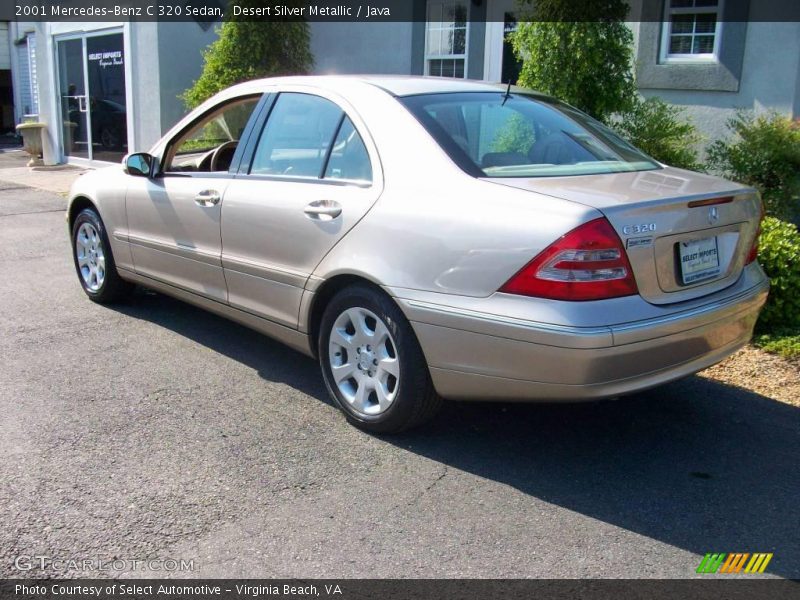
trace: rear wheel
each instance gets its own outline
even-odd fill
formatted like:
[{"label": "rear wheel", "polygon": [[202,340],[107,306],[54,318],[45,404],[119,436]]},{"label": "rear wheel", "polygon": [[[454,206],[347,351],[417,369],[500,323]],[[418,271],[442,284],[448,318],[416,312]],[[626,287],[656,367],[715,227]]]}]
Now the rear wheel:
[{"label": "rear wheel", "polygon": [[442,400],[434,390],[422,351],[411,327],[398,307],[382,293],[366,285],[354,285],[339,292],[326,307],[321,323],[319,341],[319,360],[328,391],[351,423],[364,430],[379,433],[392,433],[411,428],[431,418],[441,406]]},{"label": "rear wheel", "polygon": [[129,294],[133,286],[118,275],[105,228],[100,217],[93,208],[86,208],[77,215],[72,228],[72,241],[74,264],[83,290],[90,299],[99,303],[109,303],[117,301]]}]

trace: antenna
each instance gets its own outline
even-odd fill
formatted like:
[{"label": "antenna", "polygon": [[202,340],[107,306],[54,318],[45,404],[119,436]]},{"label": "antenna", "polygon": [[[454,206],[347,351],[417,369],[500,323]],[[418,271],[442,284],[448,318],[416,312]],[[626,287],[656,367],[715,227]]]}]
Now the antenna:
[{"label": "antenna", "polygon": [[507,89],[503,97],[503,100],[501,106],[504,106],[506,102],[510,97],[510,91],[512,83],[511,84],[511,79],[509,78]]}]

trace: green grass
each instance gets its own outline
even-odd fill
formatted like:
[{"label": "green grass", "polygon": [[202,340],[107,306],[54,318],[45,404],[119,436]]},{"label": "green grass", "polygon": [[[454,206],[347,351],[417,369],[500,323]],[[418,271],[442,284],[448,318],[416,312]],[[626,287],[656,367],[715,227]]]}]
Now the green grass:
[{"label": "green grass", "polygon": [[754,345],[768,352],[776,354],[788,359],[800,359],[800,328],[785,328],[766,333],[757,334],[752,341]]}]

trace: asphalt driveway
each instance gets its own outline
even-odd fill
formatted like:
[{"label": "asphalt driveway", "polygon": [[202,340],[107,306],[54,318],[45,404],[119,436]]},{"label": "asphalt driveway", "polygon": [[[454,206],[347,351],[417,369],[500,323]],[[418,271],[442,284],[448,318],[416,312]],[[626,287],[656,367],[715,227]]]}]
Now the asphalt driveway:
[{"label": "asphalt driveway", "polygon": [[21,573],[13,567],[20,554],[72,559],[193,559],[195,570],[175,576],[237,577],[691,577],[705,552],[775,552],[767,572],[782,577],[800,577],[800,410],[741,389],[696,377],[621,401],[569,406],[478,404],[450,405],[434,423],[410,434],[379,439],[350,428],[328,401],[314,362],[260,335],[166,297],[140,290],[128,304],[112,308],[97,306],[83,297],[71,264],[61,197],[27,188],[0,185],[0,456],[0,577],[54,575],[49,569]]}]

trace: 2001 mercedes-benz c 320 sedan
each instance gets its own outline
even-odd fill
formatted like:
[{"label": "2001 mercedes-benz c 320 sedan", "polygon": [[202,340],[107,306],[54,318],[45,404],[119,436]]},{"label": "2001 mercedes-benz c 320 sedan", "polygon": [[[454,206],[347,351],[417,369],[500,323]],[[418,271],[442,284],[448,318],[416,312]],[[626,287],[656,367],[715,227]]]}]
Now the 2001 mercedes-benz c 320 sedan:
[{"label": "2001 mercedes-benz c 320 sedan", "polygon": [[254,81],[232,87],[203,104],[174,127],[149,153],[130,154],[121,165],[80,176],[71,191],[68,216],[77,273],[87,296],[101,303],[120,299],[136,283],[185,300],[248,325],[318,359],[331,397],[353,423],[372,431],[399,431],[431,416],[443,399],[554,400],[598,399],[631,393],[691,374],[715,363],[747,343],[769,285],[755,258],[761,207],[757,192],[736,183],[659,164],[580,111],[550,97],[478,82],[393,77],[298,77]]}]

